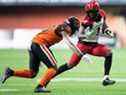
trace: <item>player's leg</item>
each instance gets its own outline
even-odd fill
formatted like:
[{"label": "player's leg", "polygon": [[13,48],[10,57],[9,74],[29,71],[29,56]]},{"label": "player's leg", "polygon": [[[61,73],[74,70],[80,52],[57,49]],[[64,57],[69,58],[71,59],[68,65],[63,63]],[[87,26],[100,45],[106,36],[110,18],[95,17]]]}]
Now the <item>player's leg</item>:
[{"label": "player's leg", "polygon": [[[81,56],[80,58],[76,53],[73,53],[72,57],[71,57],[69,62],[62,65],[58,68],[56,74],[51,78],[53,78],[64,72],[69,70],[76,66],[80,61],[81,60]],[[49,83],[51,81],[48,81],[45,86],[46,87]]]},{"label": "player's leg", "polygon": [[[82,56],[79,56],[75,53],[74,52],[69,61],[69,62],[64,64],[59,67],[57,72],[55,76],[59,75],[59,74],[64,72],[68,70],[73,68],[74,67],[78,64],[79,64],[80,60],[81,60]],[[79,48],[81,52],[85,52],[86,54],[87,50],[88,46],[87,48],[85,44],[84,46],[83,44],[78,42],[76,46],[78,47],[78,50]]]},{"label": "player's leg", "polygon": [[[9,68],[6,69],[3,76],[2,83],[4,83],[9,77],[13,76],[20,77],[29,78],[33,78],[37,75],[39,68],[40,61],[36,55],[34,54],[33,49],[34,48],[35,48],[34,42],[31,46],[32,47],[30,51],[29,49],[29,65],[30,63],[29,69],[18,70],[14,70]],[[38,51],[37,49],[36,51]]]},{"label": "player's leg", "polygon": [[[56,62],[55,58],[52,53],[50,49],[44,45],[42,45],[40,46],[41,50],[41,51],[45,52],[39,55],[39,56],[41,60],[48,68],[41,79],[38,86],[35,88],[35,92],[49,92],[49,91],[45,89],[45,87],[48,81],[50,81],[55,74],[56,74],[57,70]],[[43,56],[43,57],[40,56],[44,55]]]},{"label": "player's leg", "polygon": [[[53,78],[66,71],[71,69],[77,65],[77,63],[78,65],[80,61],[82,57],[83,56],[79,56],[75,53],[73,53],[69,61],[70,62],[68,62],[64,64],[59,67],[56,73],[53,77]],[[84,45],[80,43],[78,43],[77,46],[80,50],[81,52],[86,51],[87,47]],[[47,86],[49,82],[49,80],[46,85]]]},{"label": "player's leg", "polygon": [[29,61],[29,69],[17,70],[13,70],[14,72],[13,76],[21,77],[28,78],[34,78],[37,74],[39,70],[40,61],[36,55],[31,51],[29,51],[30,60]]},{"label": "player's leg", "polygon": [[112,63],[112,53],[110,48],[104,45],[98,45],[93,49],[92,54],[96,56],[100,56],[105,58],[104,65],[104,72],[103,85],[105,86],[110,85],[115,83],[115,81],[114,80],[110,80],[109,75],[111,69]]}]

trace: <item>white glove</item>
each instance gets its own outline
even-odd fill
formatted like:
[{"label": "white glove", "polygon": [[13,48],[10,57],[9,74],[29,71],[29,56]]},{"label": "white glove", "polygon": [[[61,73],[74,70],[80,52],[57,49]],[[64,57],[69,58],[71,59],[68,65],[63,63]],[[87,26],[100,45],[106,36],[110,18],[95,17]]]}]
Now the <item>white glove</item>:
[{"label": "white glove", "polygon": [[92,64],[93,63],[90,57],[90,55],[86,54],[82,57],[82,60],[87,64]]}]

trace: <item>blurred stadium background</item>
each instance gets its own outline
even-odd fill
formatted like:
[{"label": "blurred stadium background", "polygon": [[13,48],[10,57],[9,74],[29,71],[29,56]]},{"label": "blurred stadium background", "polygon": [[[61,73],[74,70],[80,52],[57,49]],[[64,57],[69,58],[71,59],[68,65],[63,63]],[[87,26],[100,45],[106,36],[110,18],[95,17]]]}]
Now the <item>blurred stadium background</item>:
[{"label": "blurred stadium background", "polygon": [[[36,32],[39,32],[44,28],[48,26],[58,24],[62,22],[66,17],[74,15],[80,18],[80,20],[83,20],[84,13],[84,9],[83,7],[86,2],[91,1],[89,0],[0,0],[0,48],[26,48],[29,42]],[[125,4],[126,6],[126,1],[124,0],[100,0],[101,5],[103,9],[107,12],[107,22],[111,29],[115,32],[116,32],[118,40],[117,41],[117,45],[115,46],[122,47],[126,47],[126,37],[125,33],[126,29],[126,15],[125,10],[126,12]],[[23,40],[22,38],[23,36]]]},{"label": "blurred stadium background", "polygon": [[[47,26],[58,24],[62,22],[66,18],[73,15],[79,17],[80,20],[83,20],[83,16],[85,15],[84,10],[84,4],[91,0],[0,0],[0,57],[0,75],[3,72],[5,67],[8,66],[15,68],[26,68],[28,65],[28,56],[27,49],[29,45],[30,41],[35,34],[39,32],[44,28],[49,27]],[[111,86],[106,88],[102,87],[101,83],[98,81],[102,79],[103,67],[103,59],[99,59],[95,57],[92,57],[93,62],[98,63],[94,65],[90,64],[85,64],[81,60],[81,64],[72,70],[58,77],[59,78],[92,78],[93,76],[94,82],[88,81],[89,82],[69,80],[66,82],[52,82],[49,87],[54,92],[50,94],[53,95],[95,95],[126,95],[126,90],[125,92],[126,87],[125,82],[126,84],[126,63],[125,65],[126,59],[126,17],[126,0],[99,0],[102,7],[107,13],[107,22],[110,27],[117,35],[117,39],[107,39],[101,38],[101,40],[108,43],[108,44],[117,48],[113,49],[114,54],[112,71],[111,73],[113,78],[117,79],[117,83],[115,86]],[[4,86],[0,87],[0,95],[9,95],[21,95],[22,92],[25,95],[33,95],[33,90],[37,83],[38,76],[35,80],[30,80],[14,78],[10,79]],[[63,40],[60,44],[53,46],[55,47],[53,50],[59,63],[58,66],[64,63],[64,60],[69,60],[72,52],[68,50],[66,50],[67,46]],[[76,42],[78,38],[74,37],[71,39]],[[40,71],[43,72],[43,69]]]}]

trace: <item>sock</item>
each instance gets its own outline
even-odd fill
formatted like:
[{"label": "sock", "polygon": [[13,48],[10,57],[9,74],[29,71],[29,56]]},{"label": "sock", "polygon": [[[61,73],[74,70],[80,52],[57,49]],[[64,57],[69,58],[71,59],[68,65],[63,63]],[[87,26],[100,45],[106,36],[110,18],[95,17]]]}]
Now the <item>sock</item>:
[{"label": "sock", "polygon": [[30,70],[18,70],[16,71],[15,69],[13,76],[15,76],[27,78],[32,78],[36,76],[34,75],[36,75],[34,71]]},{"label": "sock", "polygon": [[111,69],[112,61],[112,54],[112,53],[108,55],[110,56],[105,57],[104,69],[105,71],[104,70],[104,75],[109,75],[110,69]]},{"label": "sock", "polygon": [[109,78],[109,75],[105,75],[103,78],[104,81],[106,79]]},{"label": "sock", "polygon": [[46,83],[50,81],[56,73],[56,70],[54,68],[51,68],[47,69],[47,70],[44,75],[42,79],[40,81],[40,85],[44,87],[46,86]]}]

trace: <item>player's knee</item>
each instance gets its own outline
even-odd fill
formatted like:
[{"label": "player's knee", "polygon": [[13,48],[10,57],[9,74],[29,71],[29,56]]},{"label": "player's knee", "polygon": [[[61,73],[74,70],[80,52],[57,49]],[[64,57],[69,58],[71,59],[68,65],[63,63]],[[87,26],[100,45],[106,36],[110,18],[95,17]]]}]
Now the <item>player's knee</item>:
[{"label": "player's knee", "polygon": [[57,71],[58,70],[57,66],[52,66],[47,68],[50,69],[54,71]]},{"label": "player's knee", "polygon": [[111,51],[108,56],[111,57],[112,57],[113,53]]},{"label": "player's knee", "polygon": [[30,78],[35,78],[37,74],[37,72],[31,71],[31,75]]},{"label": "player's knee", "polygon": [[111,48],[105,48],[103,55],[104,53],[104,57],[112,56],[112,52]]},{"label": "player's knee", "polygon": [[113,53],[111,52],[109,53],[105,56],[105,60],[109,60],[113,58],[112,57]]},{"label": "player's knee", "polygon": [[112,52],[111,51],[107,53],[106,57],[112,57]]},{"label": "player's knee", "polygon": [[57,71],[57,65],[56,64],[54,65],[50,64],[52,65],[48,65],[47,68],[51,68]]},{"label": "player's knee", "polygon": [[31,78],[35,78],[37,74],[33,74],[32,76],[31,74]]}]

